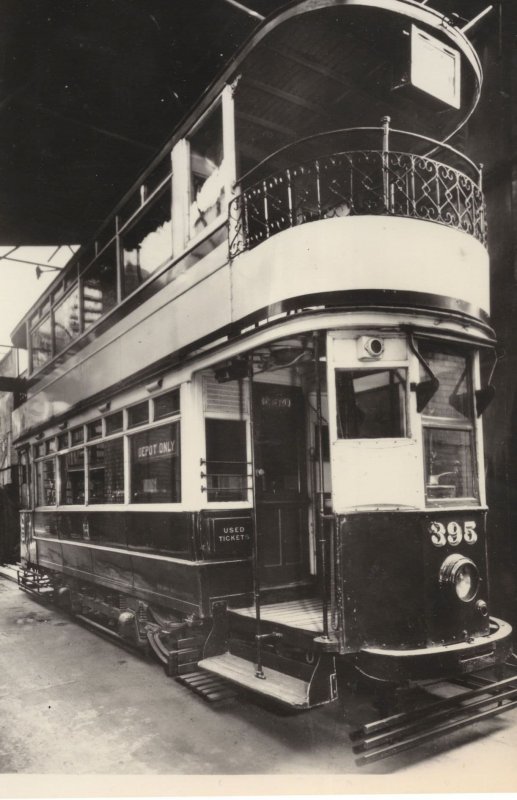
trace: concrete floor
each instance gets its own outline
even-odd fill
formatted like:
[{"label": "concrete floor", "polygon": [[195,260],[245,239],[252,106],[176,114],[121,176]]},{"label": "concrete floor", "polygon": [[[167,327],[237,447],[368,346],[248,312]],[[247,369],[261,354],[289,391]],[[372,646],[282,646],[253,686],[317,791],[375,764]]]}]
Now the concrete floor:
[{"label": "concrete floor", "polygon": [[118,645],[82,627],[55,608],[38,603],[20,591],[15,584],[0,576],[0,773],[82,775],[90,774],[241,775],[309,775],[360,776],[360,786],[367,776],[383,776],[383,787],[389,775],[413,778],[424,792],[439,775],[441,788],[452,790],[454,778],[464,777],[479,773],[478,792],[492,788],[494,776],[516,777],[513,788],[517,788],[516,752],[517,742],[517,711],[515,710],[412,751],[361,769],[355,765],[348,738],[349,730],[373,714],[365,699],[344,698],[341,702],[305,713],[288,715],[270,712],[248,698],[235,699],[215,708],[168,677],[157,664],[121,649]]}]

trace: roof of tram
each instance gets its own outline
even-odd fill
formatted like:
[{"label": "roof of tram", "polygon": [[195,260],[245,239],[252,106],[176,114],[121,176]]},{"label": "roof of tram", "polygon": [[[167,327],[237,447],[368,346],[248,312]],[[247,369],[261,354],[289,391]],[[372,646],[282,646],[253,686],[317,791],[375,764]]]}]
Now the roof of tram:
[{"label": "roof of tram", "polygon": [[[194,0],[179,2],[161,0],[0,0],[1,25],[0,100],[0,244],[9,246],[81,243],[86,241],[168,138],[176,125],[245,40],[259,27],[261,16],[280,11],[284,4],[281,0]],[[435,9],[446,14],[459,29],[488,6],[487,0],[413,0],[414,4]],[[488,15],[485,22],[474,30],[471,36],[487,36],[487,29],[497,30],[496,14]]]}]

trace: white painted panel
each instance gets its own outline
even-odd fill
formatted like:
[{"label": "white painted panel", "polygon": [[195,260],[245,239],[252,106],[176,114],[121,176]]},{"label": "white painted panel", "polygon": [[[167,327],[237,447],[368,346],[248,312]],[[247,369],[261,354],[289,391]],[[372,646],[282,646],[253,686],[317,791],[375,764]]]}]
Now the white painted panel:
[{"label": "white painted panel", "polygon": [[358,216],[317,221],[280,232],[251,251],[238,256],[233,263],[233,314],[235,319],[288,298],[320,292],[351,290],[384,289],[440,295],[470,304],[475,309],[489,310],[489,263],[487,251],[473,236],[440,224],[413,219],[377,216]]},{"label": "white painted panel", "polygon": [[332,443],[331,451],[332,485],[334,511],[342,513],[354,508],[388,506],[423,507],[423,485],[421,452],[415,439],[388,439],[370,440],[361,440],[339,440]]}]

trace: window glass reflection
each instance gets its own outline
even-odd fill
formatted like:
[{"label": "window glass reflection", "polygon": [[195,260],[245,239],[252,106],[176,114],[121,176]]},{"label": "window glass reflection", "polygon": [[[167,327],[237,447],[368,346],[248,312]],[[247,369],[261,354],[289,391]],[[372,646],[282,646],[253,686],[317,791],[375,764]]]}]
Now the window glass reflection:
[{"label": "window glass reflection", "polygon": [[465,497],[475,497],[471,436],[470,431],[456,430],[441,428],[427,428],[424,430],[426,459],[426,475],[427,495],[429,499]]},{"label": "window glass reflection", "polygon": [[246,425],[245,421],[237,420],[205,419],[206,441],[206,464],[207,496],[209,502],[220,501],[241,501],[247,499],[247,468]]},{"label": "window glass reflection", "polygon": [[[439,383],[438,389],[428,402],[422,413],[428,416],[456,419],[470,419],[472,412],[471,404],[472,398],[470,390],[468,377],[468,358],[464,354],[452,352],[439,352],[430,346],[421,344],[420,351]],[[420,365],[420,380],[425,381],[429,378],[422,365]]]},{"label": "window glass reflection", "polygon": [[89,504],[112,504],[124,502],[124,471],[123,442],[121,438],[93,446],[89,448]]},{"label": "window glass reflection", "polygon": [[44,461],[36,462],[36,499],[37,505],[45,506],[48,505],[55,505],[56,501],[55,480],[55,468],[54,459],[49,459]]},{"label": "window glass reflection", "polygon": [[50,315],[38,325],[31,333],[31,346],[32,370],[37,369],[47,362],[52,357],[52,329]]},{"label": "window glass reflection", "polygon": [[83,289],[83,302],[84,328],[88,328],[115,306],[117,301],[117,273],[116,250],[115,244],[112,244],[102,253],[98,257],[85,274]]},{"label": "window glass reflection", "polygon": [[55,307],[54,312],[54,330],[56,353],[65,348],[80,332],[79,311],[79,292],[77,287],[68,296]]},{"label": "window glass reflection", "polygon": [[221,214],[224,200],[223,138],[222,115],[222,109],[220,105],[209,114],[209,115],[190,139],[190,195],[191,199],[190,218],[190,238],[194,237],[202,233],[209,224]]},{"label": "window glass reflection", "polygon": [[85,500],[84,452],[83,448],[73,451],[59,457],[60,475],[61,488],[60,497],[60,505],[67,505],[84,504]]},{"label": "window glass reflection", "polygon": [[122,256],[124,280],[124,294],[128,295],[144,282],[151,274],[168,260],[172,254],[172,239],[171,208],[172,200],[170,183],[160,194],[142,213],[139,218],[122,237]]},{"label": "window glass reflection", "polygon": [[345,439],[401,437],[406,436],[406,369],[377,369],[356,371],[350,370],[336,370],[336,377],[338,436]]},{"label": "window glass reflection", "polygon": [[142,432],[131,437],[131,502],[136,503],[152,503],[179,502],[181,498],[180,457],[180,429],[179,422]]},{"label": "window glass reflection", "polygon": [[[427,500],[443,500],[459,498],[475,499],[478,495],[475,467],[475,456],[473,396],[471,357],[469,353],[458,348],[433,342],[420,342],[419,347],[420,353],[439,382],[439,386],[424,408],[422,414],[424,442],[426,493]],[[428,380],[428,375],[421,364],[421,381]]]}]

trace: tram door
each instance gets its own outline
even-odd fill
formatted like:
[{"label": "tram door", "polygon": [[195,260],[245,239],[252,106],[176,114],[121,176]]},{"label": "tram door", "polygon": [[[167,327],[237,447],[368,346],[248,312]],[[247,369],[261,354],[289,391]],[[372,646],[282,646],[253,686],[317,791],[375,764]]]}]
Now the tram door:
[{"label": "tram door", "polygon": [[270,588],[284,586],[306,580],[309,574],[308,511],[307,482],[305,464],[305,422],[302,389],[296,387],[265,383],[255,383],[253,387],[255,452],[255,475],[258,546],[261,586]]}]

